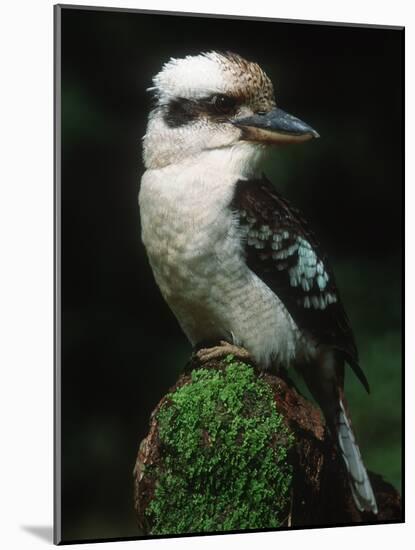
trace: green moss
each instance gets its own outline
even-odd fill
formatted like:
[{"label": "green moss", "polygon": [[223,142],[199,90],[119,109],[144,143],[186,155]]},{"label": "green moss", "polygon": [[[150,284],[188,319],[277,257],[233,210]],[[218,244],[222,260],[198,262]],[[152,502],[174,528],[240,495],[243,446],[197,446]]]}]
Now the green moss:
[{"label": "green moss", "polygon": [[172,393],[158,413],[159,432],[162,448],[162,461],[145,473],[157,479],[155,494],[146,512],[154,534],[167,534],[280,527],[286,513],[292,474],[286,460],[293,438],[284,425],[282,417],[276,410],[271,388],[255,374],[251,367],[235,361],[230,355],[225,361],[226,369],[201,369],[193,371],[190,382]]}]

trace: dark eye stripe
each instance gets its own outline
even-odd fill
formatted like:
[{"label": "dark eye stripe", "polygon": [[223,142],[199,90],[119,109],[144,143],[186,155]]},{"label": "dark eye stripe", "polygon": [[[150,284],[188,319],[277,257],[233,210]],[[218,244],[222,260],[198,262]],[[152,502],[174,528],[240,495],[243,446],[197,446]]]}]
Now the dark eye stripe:
[{"label": "dark eye stripe", "polygon": [[216,111],[223,114],[229,114],[234,110],[237,105],[237,102],[236,98],[226,95],[220,94],[213,97],[212,103],[215,107]]},{"label": "dark eye stripe", "polygon": [[172,128],[180,127],[191,123],[199,118],[208,118],[216,122],[226,122],[229,115],[236,111],[238,104],[238,100],[230,96],[222,95],[217,94],[213,96],[195,101],[184,98],[177,98],[170,100],[169,104],[164,107],[164,119],[167,125]]},{"label": "dark eye stripe", "polygon": [[180,127],[188,124],[197,119],[200,111],[197,108],[197,103],[183,98],[178,98],[170,101],[166,107],[164,113],[164,119],[167,125],[172,128]]}]

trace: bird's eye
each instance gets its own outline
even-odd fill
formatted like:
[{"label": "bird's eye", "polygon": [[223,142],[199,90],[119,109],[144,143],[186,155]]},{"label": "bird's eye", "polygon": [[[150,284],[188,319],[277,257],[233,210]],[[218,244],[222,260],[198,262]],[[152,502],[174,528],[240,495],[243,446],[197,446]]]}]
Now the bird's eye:
[{"label": "bird's eye", "polygon": [[216,110],[221,113],[226,114],[230,113],[234,108],[236,104],[236,100],[233,98],[229,96],[225,95],[217,95],[213,97],[213,101],[212,102],[215,107]]}]

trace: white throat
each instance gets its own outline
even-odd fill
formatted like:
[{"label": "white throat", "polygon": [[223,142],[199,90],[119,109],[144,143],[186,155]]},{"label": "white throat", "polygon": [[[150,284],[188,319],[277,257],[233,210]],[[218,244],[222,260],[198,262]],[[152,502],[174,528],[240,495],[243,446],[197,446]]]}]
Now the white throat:
[{"label": "white throat", "polygon": [[[176,178],[188,180],[189,176],[189,172],[194,174],[195,179],[215,178],[219,185],[221,180],[228,180],[230,176],[235,179],[246,179],[253,178],[260,175],[261,171],[260,167],[267,151],[267,147],[260,145],[242,141],[233,145],[205,150],[190,156],[178,156],[175,161],[168,164],[159,166],[155,163],[145,166],[148,168],[147,172],[158,172],[160,176],[168,177],[168,174],[174,174]],[[168,186],[169,182],[165,180],[164,185]]]},{"label": "white throat", "polygon": [[[199,170],[209,170],[229,175],[233,174],[240,179],[246,179],[255,177],[260,174],[260,166],[267,150],[264,146],[242,141],[234,145],[226,147],[214,149],[202,152],[195,161],[195,164],[199,166]],[[189,164],[188,160],[185,164]]]}]

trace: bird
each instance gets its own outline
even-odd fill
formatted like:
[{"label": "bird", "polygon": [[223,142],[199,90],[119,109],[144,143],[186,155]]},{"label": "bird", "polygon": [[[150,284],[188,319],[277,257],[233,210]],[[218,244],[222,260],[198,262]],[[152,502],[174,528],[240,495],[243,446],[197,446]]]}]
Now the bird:
[{"label": "bird", "polygon": [[166,61],[152,80],[151,92],[154,100],[143,141],[144,172],[139,192],[141,235],[156,283],[191,344],[205,358],[245,349],[262,370],[294,367],[299,372],[322,411],[330,432],[336,440],[347,470],[352,495],[358,510],[378,514],[376,499],[352,427],[344,394],[345,367],[349,365],[369,392],[368,382],[361,368],[353,331],[341,299],[328,258],[304,216],[284,198],[262,172],[263,161],[274,147],[305,142],[319,137],[318,132],[298,118],[284,111],[277,105],[272,82],[260,65],[233,52],[208,51]]}]

